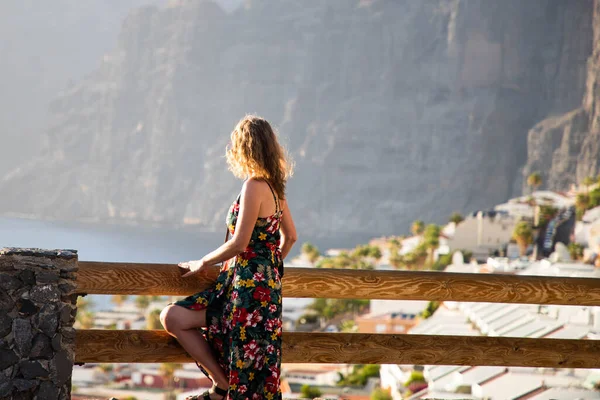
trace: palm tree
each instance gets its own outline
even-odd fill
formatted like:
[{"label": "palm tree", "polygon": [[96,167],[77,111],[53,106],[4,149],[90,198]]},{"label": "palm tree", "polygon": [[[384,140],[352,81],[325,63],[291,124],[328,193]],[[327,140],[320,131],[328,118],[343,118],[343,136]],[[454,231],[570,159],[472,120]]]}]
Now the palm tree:
[{"label": "palm tree", "polygon": [[79,326],[80,329],[89,329],[93,328],[94,324],[94,318],[95,314],[89,309],[94,305],[92,301],[80,296],[77,299],[77,309],[76,322]]},{"label": "palm tree", "polygon": [[397,241],[390,243],[389,253],[390,251],[389,258],[389,264],[396,268],[400,268],[403,264],[403,258],[399,253],[402,246],[402,242]]},{"label": "palm tree", "polygon": [[306,256],[310,263],[313,264],[317,261],[320,256],[320,253],[317,247],[308,242],[307,242],[302,245],[301,249],[301,253]]},{"label": "palm tree", "polygon": [[520,254],[525,255],[528,246],[533,243],[533,230],[530,224],[525,221],[521,221],[516,224],[514,229],[512,237],[517,243],[520,249]]},{"label": "palm tree", "polygon": [[113,295],[111,298],[111,302],[117,306],[120,307],[124,302],[128,300],[129,296],[127,295]]},{"label": "palm tree", "polygon": [[182,367],[182,364],[176,363],[162,363],[159,369],[162,378],[165,383],[165,387],[167,390],[167,396],[168,400],[176,398],[173,394],[173,382],[174,372]]},{"label": "palm tree", "polygon": [[411,228],[411,232],[416,236],[420,235],[423,233],[424,229],[425,226],[423,221],[421,220],[416,220],[412,223]]},{"label": "palm tree", "polygon": [[355,332],[358,330],[358,326],[356,324],[354,320],[345,320],[341,322],[339,327],[341,332]]},{"label": "palm tree", "polygon": [[586,193],[589,193],[589,190],[590,186],[594,185],[595,181],[595,180],[593,177],[589,176],[587,177],[585,177],[582,182],[585,187],[586,185]]},{"label": "palm tree", "polygon": [[147,328],[148,330],[152,330],[163,329],[162,323],[161,323],[160,319],[160,315],[161,311],[157,309],[154,309],[149,313],[147,321]]},{"label": "palm tree", "polygon": [[590,195],[588,194],[582,193],[578,193],[576,196],[575,204],[577,212],[577,219],[580,220],[583,216],[586,210],[590,209]]},{"label": "palm tree", "polygon": [[143,295],[139,295],[138,297],[137,295],[135,301],[136,305],[141,312],[143,312],[147,309],[149,305],[151,300],[149,296]]},{"label": "palm tree", "polygon": [[540,186],[542,185],[543,181],[542,177],[540,173],[536,171],[530,174],[527,179],[527,185],[530,186],[532,192]]},{"label": "palm tree", "polygon": [[382,254],[381,249],[377,246],[370,246],[368,256],[371,257],[377,261],[378,261],[382,258]]},{"label": "palm tree", "polygon": [[449,221],[455,223],[457,226],[460,222],[464,221],[464,217],[459,213],[457,212],[455,212],[450,216]]},{"label": "palm tree", "polygon": [[431,265],[433,262],[433,256],[434,252],[439,246],[439,238],[441,231],[440,226],[433,224],[429,224],[425,229],[423,235],[423,242],[429,253],[430,263]]}]

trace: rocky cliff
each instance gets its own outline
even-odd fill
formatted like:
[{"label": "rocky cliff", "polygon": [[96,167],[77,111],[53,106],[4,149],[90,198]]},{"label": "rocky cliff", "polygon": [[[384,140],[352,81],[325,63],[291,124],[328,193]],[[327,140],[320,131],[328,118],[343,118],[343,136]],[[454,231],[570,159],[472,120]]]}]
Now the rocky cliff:
[{"label": "rocky cliff", "polygon": [[46,131],[44,154],[23,164],[4,178],[1,191],[14,194],[0,200],[2,210],[71,219],[120,220],[174,224],[189,223],[212,229],[221,226],[225,211],[241,185],[226,170],[223,155],[229,133],[239,118],[249,111],[263,115],[277,126],[296,161],[296,174],[289,186],[289,196],[301,233],[358,232],[380,234],[404,232],[415,218],[441,222],[455,209],[465,212],[493,205],[520,191],[522,167],[527,161],[527,131],[548,115],[559,115],[578,107],[589,79],[588,57],[592,54],[592,0],[569,2],[545,0],[433,0],[428,2],[372,0],[245,1],[244,7],[228,14],[211,1],[170,1],[168,8],[142,8],[128,16],[115,49],[93,73],[61,94],[51,106],[52,122]]},{"label": "rocky cliff", "polygon": [[552,115],[540,122],[529,131],[528,138],[528,159],[522,174],[526,177],[530,172],[541,171],[546,186],[554,189],[565,190],[569,188],[571,184],[580,183],[586,176],[596,176],[600,174],[600,104],[598,100],[600,93],[600,2],[596,1],[593,8],[593,51],[587,61],[585,93],[582,100],[577,107],[566,113]]},{"label": "rocky cliff", "polygon": [[149,4],[166,3],[166,0],[122,0],[90,1],[54,0],[50,2],[39,2],[28,0],[2,0],[0,4],[0,97],[0,129],[3,147],[12,149],[0,156],[0,176],[4,174],[22,161],[36,155],[41,145],[40,134],[48,120],[47,106],[51,99],[70,82],[77,82],[95,68],[102,56],[113,48],[122,20],[131,9]]}]

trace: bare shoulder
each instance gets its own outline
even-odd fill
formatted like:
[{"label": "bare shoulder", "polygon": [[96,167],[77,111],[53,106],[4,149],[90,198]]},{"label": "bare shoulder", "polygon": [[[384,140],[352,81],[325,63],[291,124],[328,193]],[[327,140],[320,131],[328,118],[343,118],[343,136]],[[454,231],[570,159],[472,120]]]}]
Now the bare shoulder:
[{"label": "bare shoulder", "polygon": [[242,188],[242,193],[245,193],[249,195],[258,195],[264,192],[268,187],[267,183],[262,180],[250,178],[245,181]]}]

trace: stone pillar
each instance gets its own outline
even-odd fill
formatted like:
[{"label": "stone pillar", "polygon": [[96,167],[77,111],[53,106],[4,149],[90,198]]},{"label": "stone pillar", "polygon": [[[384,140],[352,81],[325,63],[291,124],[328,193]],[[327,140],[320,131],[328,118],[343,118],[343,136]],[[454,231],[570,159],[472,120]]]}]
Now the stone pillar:
[{"label": "stone pillar", "polygon": [[3,248],[0,252],[0,399],[70,399],[71,377],[74,358],[75,332],[73,325],[76,313],[75,279],[78,266],[77,252],[73,250],[54,250]]}]

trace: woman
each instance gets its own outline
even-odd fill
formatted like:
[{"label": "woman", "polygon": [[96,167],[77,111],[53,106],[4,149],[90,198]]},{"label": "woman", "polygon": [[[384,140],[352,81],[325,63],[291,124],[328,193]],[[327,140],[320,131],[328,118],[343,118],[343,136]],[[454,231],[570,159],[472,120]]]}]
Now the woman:
[{"label": "woman", "polygon": [[195,294],[168,306],[161,312],[161,320],[167,332],[178,339],[182,346],[196,361],[202,371],[213,380],[213,387],[199,396],[188,397],[188,399],[282,399],[279,384],[281,356],[282,307],[281,282],[284,260],[296,239],[296,232],[285,196],[286,181],[292,171],[273,130],[267,120],[254,116],[246,116],[237,125],[231,135],[231,142],[226,152],[229,168],[237,177],[246,179],[240,194],[229,210],[226,223],[232,238],[200,260],[180,263],[179,267],[189,270],[182,276],[186,278],[203,271],[207,267],[235,258],[231,264],[223,266],[214,287]]}]

